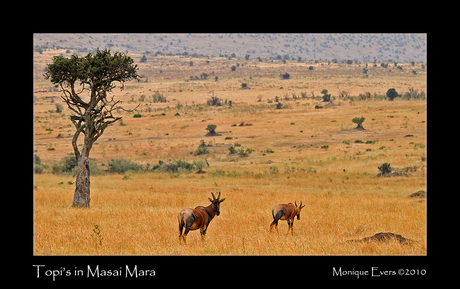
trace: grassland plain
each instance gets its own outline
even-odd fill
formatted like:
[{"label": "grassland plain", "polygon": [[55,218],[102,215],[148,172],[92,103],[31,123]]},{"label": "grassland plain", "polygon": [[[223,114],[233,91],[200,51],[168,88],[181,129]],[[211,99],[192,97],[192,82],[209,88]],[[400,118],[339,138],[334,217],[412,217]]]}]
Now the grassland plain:
[{"label": "grassland plain", "polygon": [[[401,94],[412,88],[426,91],[425,73],[419,64],[401,63],[403,70],[369,66],[366,78],[362,72],[364,63],[351,65],[289,61],[260,62],[221,58],[188,58],[184,56],[158,56],[138,65],[149,81],[127,83],[123,91],[115,90],[115,96],[124,101],[121,105],[126,109],[138,108],[132,113],[119,110],[124,122],[109,127],[93,148],[90,156],[102,169],[112,158],[124,158],[144,165],[173,160],[207,160],[206,173],[180,172],[175,174],[154,172],[92,175],[91,180],[91,209],[76,209],[71,207],[74,188],[74,175],[52,174],[50,168],[35,176],[34,207],[34,255],[361,255],[426,255],[426,203],[412,200],[407,196],[418,190],[426,190],[426,100],[408,100],[397,98],[392,102],[373,97],[367,100],[359,100],[358,94],[368,92],[382,96],[392,86]],[[49,167],[73,151],[70,143],[74,130],[69,120],[70,111],[64,105],[58,113],[59,94],[41,76],[45,65],[57,51],[45,51],[35,55],[34,131],[35,152]],[[210,190],[221,190],[226,200],[221,206],[221,214],[212,221],[204,242],[196,230],[188,235],[188,246],[179,245],[178,237],[177,213],[183,208],[209,204]],[[302,201],[306,206],[302,211],[301,220],[294,221],[294,236],[286,236],[287,224],[280,221],[279,234],[268,232],[272,220],[271,209],[275,204]],[[369,236],[379,232],[392,232],[417,241],[411,245],[396,243],[350,243],[345,241]],[[404,176],[377,178],[378,166],[386,162],[397,168],[416,166],[417,170]],[[232,101],[232,105],[212,107],[204,105],[213,92],[218,97]],[[255,150],[247,157],[228,154],[228,148],[236,144]],[[197,156],[193,154],[202,139],[209,145],[209,154]],[[334,98],[332,106],[319,99],[321,89],[327,89]],[[156,91],[167,96],[168,103],[153,103],[150,96]],[[366,117],[363,131],[355,130],[351,118]],[[188,77],[202,72],[220,77],[191,81]],[[219,136],[205,137],[207,124],[216,124]],[[95,225],[99,226],[103,238],[101,246],[91,236]],[[339,98],[338,92],[348,90],[352,98]],[[281,80],[279,73],[291,73],[291,79]],[[235,61],[241,64],[234,73],[229,69]],[[283,109],[275,109],[276,97],[283,103]],[[242,82],[247,82],[251,90],[240,90]],[[307,98],[299,98],[301,92],[307,93]],[[134,113],[142,114],[140,118],[133,118]]]}]

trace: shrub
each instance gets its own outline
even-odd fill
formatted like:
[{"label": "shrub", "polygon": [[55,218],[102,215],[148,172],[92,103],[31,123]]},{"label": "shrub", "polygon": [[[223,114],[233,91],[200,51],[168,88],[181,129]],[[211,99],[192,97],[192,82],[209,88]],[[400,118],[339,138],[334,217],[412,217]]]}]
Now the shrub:
[{"label": "shrub", "polygon": [[124,173],[127,171],[139,171],[143,170],[143,169],[142,165],[123,159],[113,159],[108,162],[107,167],[108,165],[108,172],[113,173]]},{"label": "shrub", "polygon": [[200,155],[209,153],[208,148],[209,147],[205,144],[204,140],[200,140],[200,143],[196,151],[195,150],[195,155]]},{"label": "shrub", "polygon": [[215,130],[217,126],[218,125],[213,124],[209,124],[206,129],[207,131],[208,129],[209,133],[216,133]]},{"label": "shrub", "polygon": [[255,150],[248,148],[245,150],[242,148],[238,150],[239,156],[242,157],[248,157],[250,153],[251,153]]},{"label": "shrub", "polygon": [[283,79],[289,79],[290,78],[290,74],[289,73],[285,73],[280,75]]},{"label": "shrub", "polygon": [[34,167],[35,173],[39,173],[38,174],[42,173],[45,168],[45,165],[41,163],[41,160],[39,156],[35,154],[34,157]]},{"label": "shrub", "polygon": [[331,94],[327,94],[328,90],[324,89],[320,92],[323,94],[322,99],[323,97],[323,102],[330,102],[331,100]]},{"label": "shrub", "polygon": [[52,173],[54,174],[67,173],[72,173],[74,168],[77,166],[76,160],[76,156],[67,156],[62,158],[59,162],[54,162],[52,166]]},{"label": "shrub", "polygon": [[219,97],[215,96],[211,96],[211,97],[212,98],[207,100],[207,105],[210,106],[222,106],[222,101]]},{"label": "shrub", "polygon": [[165,164],[164,164],[158,169],[162,171],[175,173],[177,172],[182,171],[190,172],[194,168],[194,164],[193,163],[189,163],[185,161],[179,160],[169,163]]},{"label": "shrub", "polygon": [[352,119],[352,122],[357,124],[356,130],[357,129],[364,129],[362,125],[363,121],[364,123],[365,118],[363,117],[356,117]]},{"label": "shrub", "polygon": [[228,148],[229,154],[235,154],[236,152],[235,148],[232,146],[231,146]]},{"label": "shrub", "polygon": [[383,163],[382,165],[378,167],[379,171],[383,174],[388,173],[390,173],[392,169],[390,166],[390,163]]},{"label": "shrub", "polygon": [[140,114],[134,114],[133,117],[135,118],[139,118],[143,116]]},{"label": "shrub", "polygon": [[202,160],[198,161],[194,160],[192,164],[193,164],[194,167],[198,169],[197,173],[202,173],[204,172],[203,169],[205,165],[205,162]]},{"label": "shrub", "polygon": [[152,95],[152,101],[155,103],[163,103],[167,102],[167,100],[166,96],[163,96],[165,95],[158,93],[160,92],[154,92],[156,93]]},{"label": "shrub", "polygon": [[398,94],[394,88],[390,88],[386,93],[386,94],[390,101],[394,101],[392,100],[398,96]]}]

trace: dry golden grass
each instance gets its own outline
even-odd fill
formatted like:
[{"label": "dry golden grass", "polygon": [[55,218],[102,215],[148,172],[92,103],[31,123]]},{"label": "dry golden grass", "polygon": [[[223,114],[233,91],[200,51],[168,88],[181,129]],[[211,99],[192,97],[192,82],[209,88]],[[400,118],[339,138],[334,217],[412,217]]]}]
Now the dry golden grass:
[{"label": "dry golden grass", "polygon": [[[214,177],[191,174],[172,178],[167,174],[132,174],[132,180],[125,181],[118,175],[97,176],[92,179],[92,205],[90,209],[75,209],[70,207],[73,195],[73,185],[56,185],[66,177],[51,175],[36,175],[34,254],[43,255],[82,255],[89,254],[128,255],[225,254],[272,255],[276,254],[289,255],[293,254],[318,255],[392,255],[426,255],[426,211],[424,202],[416,202],[405,197],[408,193],[425,186],[423,180],[407,184],[407,179],[377,179],[353,177],[345,181],[343,175],[332,182],[317,174],[294,175],[288,180],[285,175],[275,176],[263,176],[257,179],[237,177]],[[182,208],[208,204],[207,198],[216,183],[226,198],[221,207],[221,215],[212,220],[205,242],[201,241],[198,231],[192,231],[188,238],[188,246],[179,245],[176,215]],[[303,209],[301,219],[294,222],[294,236],[287,235],[287,222],[280,222],[279,228],[280,234],[269,234],[269,225],[272,221],[271,209],[276,203],[302,200],[307,206]],[[414,245],[402,245],[398,243],[380,244],[345,243],[350,239],[359,239],[380,232],[391,231],[417,241]],[[97,249],[91,235],[95,224],[99,225],[103,238],[103,245]],[[385,192],[388,182],[392,182],[390,190]]]},{"label": "dry golden grass", "polygon": [[[209,64],[195,58],[193,67],[187,66],[188,58],[176,57],[157,57],[139,66],[150,79],[147,83],[127,83],[124,92],[115,91],[116,96],[124,100],[123,107],[132,108],[139,104],[138,97],[143,94],[150,96],[156,89],[165,94],[171,102],[164,104],[142,102],[138,110],[144,117],[133,119],[133,113],[120,112],[124,126],[117,124],[109,127],[93,148],[90,156],[100,167],[112,158],[130,159],[142,164],[181,159],[188,161],[204,159],[189,153],[196,149],[200,140],[211,141],[210,153],[205,156],[211,166],[205,168],[207,174],[127,173],[131,179],[123,180],[123,175],[112,174],[91,176],[91,209],[76,209],[71,207],[74,187],[66,182],[75,180],[72,175],[35,174],[34,213],[34,255],[241,255],[426,255],[426,204],[406,198],[413,192],[425,189],[425,158],[426,116],[425,101],[351,101],[335,99],[334,103],[341,105],[317,109],[313,107],[325,104],[310,97],[310,90],[317,95],[324,88],[334,95],[341,90],[351,90],[353,96],[366,91],[381,93],[394,86],[399,93],[409,87],[425,90],[425,76],[422,72],[415,76],[399,72],[391,73],[369,68],[369,78],[364,78],[357,65],[332,68],[319,62],[311,72],[304,63],[289,62],[285,65],[250,61],[234,74],[228,72],[231,61],[211,58]],[[35,73],[35,150],[44,163],[51,165],[72,151],[70,143],[74,130],[68,119],[70,112],[66,107],[61,115],[54,112],[59,93],[46,91],[51,87]],[[197,230],[188,235],[188,246],[179,245],[177,215],[182,208],[208,204],[211,190],[220,189],[226,200],[221,206],[221,214],[210,223],[205,241],[201,241]],[[301,220],[294,221],[294,236],[286,236],[287,224],[280,221],[279,234],[268,234],[272,220],[271,209],[275,204],[302,201],[306,206],[302,211]],[[370,236],[380,232],[392,232],[417,241],[414,245],[402,245],[398,243],[349,243],[345,241]],[[394,167],[419,166],[418,170],[405,177],[375,178],[379,165],[387,161]],[[277,110],[266,100],[307,91],[310,98],[284,102],[287,108]],[[233,107],[207,107],[203,105],[210,96],[211,89],[219,96],[234,101]],[[228,156],[228,147],[236,142],[255,151],[248,157]],[[213,70],[220,80],[184,82],[184,77]],[[35,58],[36,71],[41,71],[51,56],[45,52]],[[96,246],[91,236],[95,224],[100,226],[103,246]],[[351,118],[365,116],[364,131],[355,131]],[[207,124],[215,124],[222,136],[205,137]],[[278,75],[287,71],[293,76],[289,81],[280,80]],[[237,90],[245,82],[255,90]],[[237,126],[243,121],[252,126]],[[164,73],[158,74],[160,64]],[[165,112],[165,116],[151,116]],[[178,109],[177,101],[184,105]]]}]

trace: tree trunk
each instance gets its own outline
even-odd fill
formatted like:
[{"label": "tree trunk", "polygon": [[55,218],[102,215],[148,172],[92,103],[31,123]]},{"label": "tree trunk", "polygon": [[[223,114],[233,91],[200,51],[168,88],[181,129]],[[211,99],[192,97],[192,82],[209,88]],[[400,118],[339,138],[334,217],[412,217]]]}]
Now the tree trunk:
[{"label": "tree trunk", "polygon": [[[88,136],[85,136],[85,142],[80,155],[77,148],[76,154],[77,168],[76,184],[76,188],[74,194],[74,199],[72,205],[74,207],[90,207],[90,177],[89,158],[89,154],[92,146],[92,142]],[[77,147],[75,142],[74,149]]]},{"label": "tree trunk", "polygon": [[82,154],[78,160],[77,158],[77,164],[78,168],[76,180],[76,188],[74,194],[74,199],[72,205],[74,207],[90,207],[90,179],[89,158],[89,154]]}]

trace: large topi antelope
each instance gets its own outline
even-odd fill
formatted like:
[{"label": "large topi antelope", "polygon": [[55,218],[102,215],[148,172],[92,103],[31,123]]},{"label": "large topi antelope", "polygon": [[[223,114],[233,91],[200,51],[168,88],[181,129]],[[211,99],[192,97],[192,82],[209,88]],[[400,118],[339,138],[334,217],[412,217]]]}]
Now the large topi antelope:
[{"label": "large topi antelope", "polygon": [[[179,240],[180,243],[182,238],[186,245],[186,237],[189,231],[189,230],[193,230],[200,229],[200,233],[203,240],[210,222],[216,216],[220,215],[220,203],[224,201],[226,198],[220,199],[221,193],[219,189],[219,193],[217,199],[215,197],[212,191],[211,192],[213,199],[208,198],[211,203],[208,207],[198,206],[194,209],[188,208],[183,209],[178,215],[179,231],[180,231]],[[184,234],[181,233],[185,225],[185,230]]]},{"label": "large topi antelope", "polygon": [[305,205],[302,206],[302,202],[300,202],[300,206],[297,206],[296,202],[295,201],[295,205],[291,203],[285,204],[279,204],[273,207],[272,211],[272,215],[274,219],[270,226],[270,232],[271,232],[274,225],[278,233],[278,220],[287,220],[289,228],[288,227],[288,234],[290,229],[293,236],[293,225],[294,219],[297,215],[297,219],[300,220],[300,215],[301,209],[305,207]]}]

